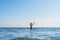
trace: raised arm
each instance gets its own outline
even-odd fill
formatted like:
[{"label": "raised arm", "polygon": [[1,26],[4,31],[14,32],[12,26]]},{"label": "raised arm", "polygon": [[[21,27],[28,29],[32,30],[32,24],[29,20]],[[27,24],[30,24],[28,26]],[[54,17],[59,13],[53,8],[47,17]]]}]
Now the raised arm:
[{"label": "raised arm", "polygon": [[34,23],[30,22],[29,21],[29,25],[34,25],[36,23],[32,22]]}]

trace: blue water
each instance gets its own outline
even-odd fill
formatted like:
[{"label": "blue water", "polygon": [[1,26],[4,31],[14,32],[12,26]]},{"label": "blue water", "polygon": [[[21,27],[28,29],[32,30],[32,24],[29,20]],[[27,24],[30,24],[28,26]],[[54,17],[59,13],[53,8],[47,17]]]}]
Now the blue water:
[{"label": "blue water", "polygon": [[42,40],[60,40],[60,28],[34,28],[31,30],[28,28],[0,28],[0,40],[8,40],[13,39],[18,37],[29,38],[37,39]]}]

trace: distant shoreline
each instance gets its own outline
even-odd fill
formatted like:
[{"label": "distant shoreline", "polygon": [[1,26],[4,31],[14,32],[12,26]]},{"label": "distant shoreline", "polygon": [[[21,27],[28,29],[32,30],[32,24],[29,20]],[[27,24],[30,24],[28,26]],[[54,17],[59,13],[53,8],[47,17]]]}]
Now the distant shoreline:
[{"label": "distant shoreline", "polygon": [[[27,29],[25,28],[31,29],[28,27],[0,27],[1,28],[9,28],[16,29],[14,28],[21,29],[19,28],[23,29]],[[60,27],[33,27],[33,29],[38,28],[38,29],[41,28],[60,28]]]}]

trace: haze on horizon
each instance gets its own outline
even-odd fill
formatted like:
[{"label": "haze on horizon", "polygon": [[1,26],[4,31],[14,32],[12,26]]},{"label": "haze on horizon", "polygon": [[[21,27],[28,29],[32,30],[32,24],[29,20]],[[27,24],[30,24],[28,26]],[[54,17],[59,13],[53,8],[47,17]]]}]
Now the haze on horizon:
[{"label": "haze on horizon", "polygon": [[60,27],[60,0],[0,0],[0,27],[29,27],[29,22],[32,22],[30,21],[35,22],[34,27]]}]

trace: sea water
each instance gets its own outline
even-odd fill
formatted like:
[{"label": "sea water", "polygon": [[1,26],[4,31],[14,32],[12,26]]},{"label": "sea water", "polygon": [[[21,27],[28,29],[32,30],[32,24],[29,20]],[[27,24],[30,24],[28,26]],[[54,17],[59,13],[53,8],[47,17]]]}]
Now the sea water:
[{"label": "sea water", "polygon": [[19,37],[27,38],[31,38],[41,40],[60,40],[60,28],[34,28],[30,30],[29,28],[0,28],[0,40],[8,40],[13,39]]}]

